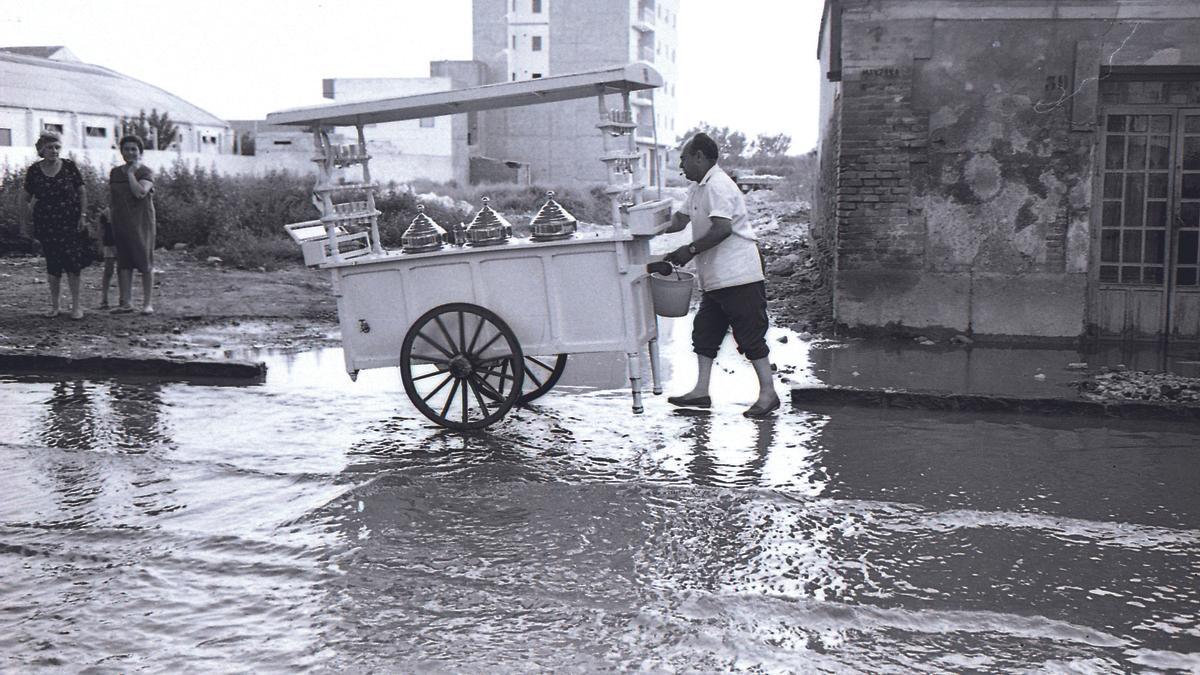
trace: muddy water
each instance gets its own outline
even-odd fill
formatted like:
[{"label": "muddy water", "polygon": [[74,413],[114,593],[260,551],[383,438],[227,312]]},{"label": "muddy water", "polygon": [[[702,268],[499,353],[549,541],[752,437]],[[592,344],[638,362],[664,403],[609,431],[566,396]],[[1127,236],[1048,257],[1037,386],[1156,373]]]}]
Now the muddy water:
[{"label": "muddy water", "polygon": [[[98,672],[218,670],[593,671],[597,669],[723,671],[1095,671],[1200,669],[1200,429],[1149,424],[1100,425],[1092,421],[853,410],[821,414],[789,409],[775,420],[751,423],[738,414],[752,399],[749,370],[730,356],[719,360],[712,413],[682,414],[649,397],[645,416],[630,415],[621,358],[574,360],[561,387],[486,433],[461,436],[432,427],[406,402],[396,371],[369,371],[350,384],[336,349],[312,353],[267,356],[271,375],[258,387],[215,387],[145,381],[0,379],[0,672],[47,666]],[[807,378],[804,344],[793,340],[776,351],[795,381]],[[667,359],[680,365],[667,391],[681,390],[690,374],[685,346],[668,345]]]}]

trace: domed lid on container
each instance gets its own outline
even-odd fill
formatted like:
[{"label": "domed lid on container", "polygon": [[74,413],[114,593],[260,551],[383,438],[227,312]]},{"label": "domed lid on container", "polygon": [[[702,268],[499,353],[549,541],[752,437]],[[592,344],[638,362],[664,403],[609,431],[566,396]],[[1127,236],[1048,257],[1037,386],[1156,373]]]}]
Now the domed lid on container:
[{"label": "domed lid on container", "polygon": [[471,245],[487,245],[503,243],[511,237],[512,228],[510,223],[501,215],[492,209],[488,204],[490,200],[488,197],[483,197],[483,206],[468,225],[465,231],[467,242]]},{"label": "domed lid on container", "polygon": [[444,231],[437,223],[424,213],[425,207],[422,203],[417,206],[418,212],[401,238],[404,253],[416,253],[432,251],[441,249],[445,240]]},{"label": "domed lid on container", "polygon": [[547,191],[547,201],[537,213],[531,223],[532,239],[539,241],[552,240],[569,238],[574,235],[577,229],[577,219],[553,199],[554,191]]}]

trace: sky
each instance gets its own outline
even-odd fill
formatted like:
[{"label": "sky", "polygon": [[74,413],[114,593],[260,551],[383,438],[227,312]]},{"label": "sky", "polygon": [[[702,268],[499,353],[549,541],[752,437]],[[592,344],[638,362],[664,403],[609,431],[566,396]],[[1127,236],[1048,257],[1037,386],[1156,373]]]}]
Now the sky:
[{"label": "sky", "polygon": [[[224,119],[261,119],[271,111],[321,103],[323,77],[424,77],[431,61],[471,59],[471,0],[121,0],[0,0],[0,46],[65,45],[82,61],[100,65],[160,87]],[[678,18],[677,132],[703,122],[742,131],[748,135],[785,133],[792,138],[791,154],[805,153],[816,144],[820,68],[815,54],[823,0],[682,0]]]}]

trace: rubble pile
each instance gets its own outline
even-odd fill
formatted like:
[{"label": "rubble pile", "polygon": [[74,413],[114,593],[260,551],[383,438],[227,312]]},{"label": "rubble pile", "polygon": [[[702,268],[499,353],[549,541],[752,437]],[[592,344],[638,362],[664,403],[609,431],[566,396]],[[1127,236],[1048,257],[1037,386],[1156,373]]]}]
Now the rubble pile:
[{"label": "rubble pile", "polygon": [[1098,374],[1086,380],[1074,383],[1084,398],[1096,401],[1140,401],[1200,405],[1200,378],[1192,378],[1166,373],[1155,373],[1143,371],[1114,371]]},{"label": "rubble pile", "polygon": [[825,270],[830,269],[831,253],[824,250],[819,241],[810,237],[810,205],[804,201],[777,200],[770,192],[747,195],[747,204],[764,260],[770,314],[774,323],[799,332],[819,333],[832,329],[832,298]]}]

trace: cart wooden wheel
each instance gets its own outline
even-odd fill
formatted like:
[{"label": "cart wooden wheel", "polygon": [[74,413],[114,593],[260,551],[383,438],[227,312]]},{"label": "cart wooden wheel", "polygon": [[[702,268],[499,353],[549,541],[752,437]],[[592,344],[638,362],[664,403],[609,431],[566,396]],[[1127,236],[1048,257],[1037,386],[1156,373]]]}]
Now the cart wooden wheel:
[{"label": "cart wooden wheel", "polygon": [[550,391],[560,378],[564,372],[568,358],[568,354],[559,354],[553,357],[533,356],[524,355],[524,384],[522,394],[518,400],[518,405],[525,405]]},{"label": "cart wooden wheel", "polygon": [[524,378],[524,357],[514,333],[500,317],[485,308],[465,303],[453,303],[437,307],[425,313],[412,324],[403,341],[400,360],[401,374],[406,393],[420,412],[439,425],[453,429],[479,429],[490,425],[502,418],[521,397]]}]

